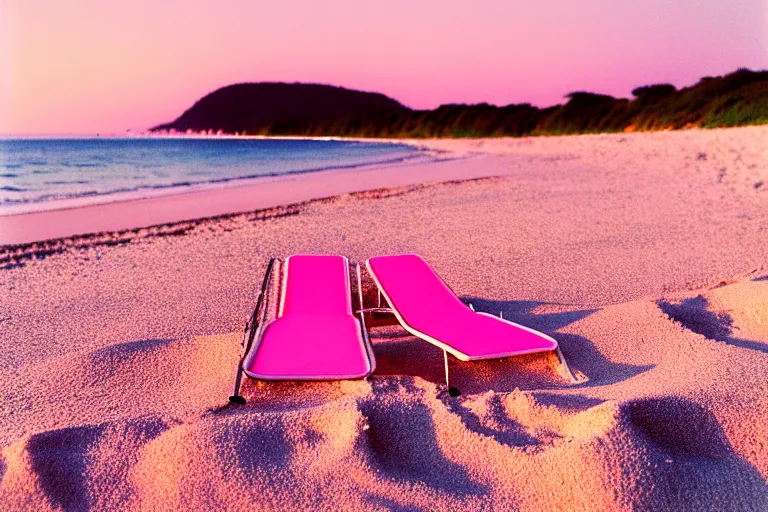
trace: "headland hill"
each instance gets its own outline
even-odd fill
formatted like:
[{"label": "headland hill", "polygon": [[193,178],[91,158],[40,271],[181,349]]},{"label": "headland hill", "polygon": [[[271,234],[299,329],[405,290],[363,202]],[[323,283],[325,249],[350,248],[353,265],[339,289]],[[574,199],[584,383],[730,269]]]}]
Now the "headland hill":
[{"label": "headland hill", "polygon": [[742,126],[768,123],[768,71],[739,70],[723,76],[702,78],[696,84],[678,89],[672,84],[655,84],[634,88],[631,99],[581,91],[568,93],[564,104],[541,108],[526,103],[497,106],[486,104],[446,104],[432,110],[413,110],[386,95],[321,84],[264,82],[234,84],[216,90],[203,97],[174,121],[158,125],[149,130],[154,133],[218,133],[244,135],[279,136],[391,138],[413,138],[510,137],[666,130]]}]

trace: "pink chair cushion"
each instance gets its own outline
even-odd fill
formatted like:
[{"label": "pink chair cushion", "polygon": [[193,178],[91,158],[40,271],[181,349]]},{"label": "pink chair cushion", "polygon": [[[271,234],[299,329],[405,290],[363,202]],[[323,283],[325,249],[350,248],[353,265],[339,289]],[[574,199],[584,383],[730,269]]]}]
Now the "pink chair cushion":
[{"label": "pink chair cushion", "polygon": [[369,375],[372,371],[372,366],[358,320],[352,314],[347,260],[338,256],[302,256],[289,256],[285,266],[285,278],[281,300],[281,315],[264,329],[253,357],[246,361],[245,372],[252,377],[271,380],[325,380],[359,378]]},{"label": "pink chair cushion", "polygon": [[282,301],[281,316],[285,316],[297,314],[333,314],[345,316],[351,315],[351,294],[347,260],[340,256],[320,256],[292,255],[286,261],[286,267]]},{"label": "pink chair cushion", "polygon": [[551,351],[557,349],[557,342],[546,335],[490,315],[474,312],[465,305],[439,277],[419,255],[399,255],[370,258],[367,263],[368,268],[404,327],[411,332],[447,350],[462,360],[487,359],[545,351]]}]

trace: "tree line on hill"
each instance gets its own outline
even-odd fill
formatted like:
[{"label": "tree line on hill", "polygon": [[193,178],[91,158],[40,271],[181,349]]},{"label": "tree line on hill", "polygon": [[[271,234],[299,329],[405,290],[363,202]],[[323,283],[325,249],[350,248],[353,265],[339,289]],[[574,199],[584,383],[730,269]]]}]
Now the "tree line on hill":
[{"label": "tree line on hill", "polygon": [[693,86],[678,89],[669,84],[647,85],[633,90],[631,99],[579,91],[568,94],[566,104],[540,108],[527,104],[513,104],[508,106],[449,104],[430,110],[410,109],[383,95],[324,85],[271,83],[233,85],[217,90],[200,100],[175,121],[155,127],[152,131],[207,131],[253,135],[294,136],[321,136],[397,138],[529,136],[674,129],[693,127],[714,128],[768,123],[768,71],[739,70],[721,77],[705,77]]}]

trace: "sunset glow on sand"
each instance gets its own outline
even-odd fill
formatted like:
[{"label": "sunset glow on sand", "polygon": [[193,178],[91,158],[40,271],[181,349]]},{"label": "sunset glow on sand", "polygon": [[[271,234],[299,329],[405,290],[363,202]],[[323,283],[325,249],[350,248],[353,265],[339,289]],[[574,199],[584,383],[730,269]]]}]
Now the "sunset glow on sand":
[{"label": "sunset glow on sand", "polygon": [[280,511],[765,512],[768,496],[768,4],[767,0],[440,0],[344,1],[0,0],[0,512]]},{"label": "sunset glow on sand", "polygon": [[616,2],[611,0],[519,2],[480,1],[471,5],[460,1],[322,2],[149,2],[9,0],[0,4],[0,133],[122,133],[127,129],[141,130],[173,118],[206,93],[230,83],[250,81],[296,81],[325,83],[384,93],[413,108],[433,108],[443,103],[482,102],[501,104],[529,102],[542,107],[561,102],[567,92],[580,89],[626,97],[633,86],[667,81],[679,86],[692,84],[702,76],[727,73],[739,67],[768,68],[768,22],[763,1],[751,0],[724,2],[718,0],[646,1]]}]

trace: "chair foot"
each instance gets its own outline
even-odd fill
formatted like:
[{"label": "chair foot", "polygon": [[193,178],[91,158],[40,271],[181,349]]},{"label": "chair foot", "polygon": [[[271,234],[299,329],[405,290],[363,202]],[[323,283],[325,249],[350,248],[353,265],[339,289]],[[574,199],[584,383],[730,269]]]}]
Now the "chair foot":
[{"label": "chair foot", "polygon": [[245,398],[239,395],[234,395],[229,397],[229,404],[232,405],[244,405],[247,403],[246,402]]},{"label": "chair foot", "polygon": [[549,358],[559,376],[569,383],[572,384],[582,384],[590,379],[580,372],[575,373],[570,369],[560,348],[558,347],[555,351],[551,352]]},{"label": "chair foot", "polygon": [[448,392],[449,396],[453,397],[457,397],[461,395],[461,394],[460,390],[454,387],[450,386],[448,389]]}]

